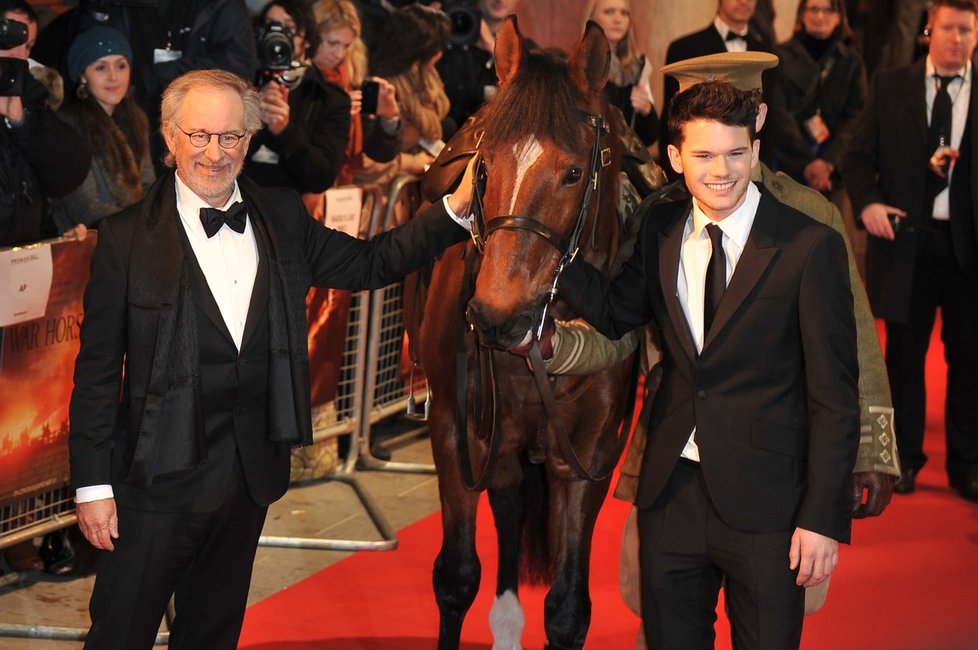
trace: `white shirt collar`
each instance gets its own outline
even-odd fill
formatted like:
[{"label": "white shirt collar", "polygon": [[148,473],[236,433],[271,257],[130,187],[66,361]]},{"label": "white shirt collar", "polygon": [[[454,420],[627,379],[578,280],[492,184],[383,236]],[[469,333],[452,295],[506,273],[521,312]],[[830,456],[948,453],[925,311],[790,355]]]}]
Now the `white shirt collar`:
[{"label": "white shirt collar", "polygon": [[719,17],[719,15],[715,15],[714,20],[714,26],[720,34],[721,38],[725,40],[729,32],[732,32],[739,35],[739,36],[746,37],[749,31],[749,27],[742,32],[738,32],[734,30]]},{"label": "white shirt collar", "polygon": [[[958,75],[965,81],[971,81],[971,69],[972,71],[971,61],[969,60],[964,67],[952,73]],[[926,58],[925,69],[926,73],[925,76],[928,81],[936,74],[936,70],[929,54]]]},{"label": "white shirt collar", "polygon": [[[176,204],[177,210],[188,230],[203,239],[208,239],[199,217],[200,208],[211,207],[207,202],[191,190],[182,180],[179,174],[175,172],[176,186]],[[235,180],[234,188],[229,199],[220,209],[225,210],[234,203],[242,200],[240,190]],[[250,227],[250,220],[247,221],[245,233],[240,234],[245,235]]]},{"label": "white shirt collar", "polygon": [[715,222],[705,215],[695,197],[693,199],[692,222],[688,232],[695,237],[700,237],[706,225],[712,222],[717,224],[728,239],[742,249],[748,238],[760,200],[760,193],[754,182],[749,182],[745,199],[735,211],[720,221]]}]

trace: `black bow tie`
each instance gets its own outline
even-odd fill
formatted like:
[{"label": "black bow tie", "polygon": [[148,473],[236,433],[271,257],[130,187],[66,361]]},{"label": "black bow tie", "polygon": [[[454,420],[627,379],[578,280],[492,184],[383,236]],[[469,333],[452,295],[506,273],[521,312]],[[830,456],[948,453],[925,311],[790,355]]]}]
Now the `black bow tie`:
[{"label": "black bow tie", "polygon": [[239,201],[231,205],[225,212],[215,208],[204,207],[200,208],[200,219],[208,238],[212,237],[226,224],[233,230],[239,233],[244,233],[246,222],[246,207],[243,202]]},{"label": "black bow tie", "polygon": [[746,43],[747,39],[746,35],[741,35],[736,33],[732,31],[728,31],[728,32],[725,38],[726,41],[738,40],[742,41]]}]

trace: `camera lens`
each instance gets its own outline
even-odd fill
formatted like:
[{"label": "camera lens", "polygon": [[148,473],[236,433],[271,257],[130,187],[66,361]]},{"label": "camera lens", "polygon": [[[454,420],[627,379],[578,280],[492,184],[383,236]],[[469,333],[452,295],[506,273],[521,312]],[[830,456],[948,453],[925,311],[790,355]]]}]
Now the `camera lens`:
[{"label": "camera lens", "polygon": [[262,43],[262,59],[270,67],[288,67],[292,58],[292,50],[291,43],[287,37],[281,33],[269,33]]},{"label": "camera lens", "polygon": [[478,40],[481,18],[480,12],[474,7],[462,4],[448,6],[445,11],[451,22],[450,42],[456,44],[475,44]]}]

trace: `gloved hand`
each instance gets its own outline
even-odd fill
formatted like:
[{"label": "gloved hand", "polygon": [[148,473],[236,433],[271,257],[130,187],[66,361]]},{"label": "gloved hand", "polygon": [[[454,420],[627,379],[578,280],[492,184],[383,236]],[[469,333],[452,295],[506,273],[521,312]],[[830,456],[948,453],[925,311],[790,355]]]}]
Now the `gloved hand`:
[{"label": "gloved hand", "polygon": [[[893,476],[877,472],[854,472],[851,480],[852,510],[852,516],[856,519],[877,516],[883,512],[889,503],[893,494],[895,481]],[[864,491],[866,496],[864,502],[863,497]]]}]

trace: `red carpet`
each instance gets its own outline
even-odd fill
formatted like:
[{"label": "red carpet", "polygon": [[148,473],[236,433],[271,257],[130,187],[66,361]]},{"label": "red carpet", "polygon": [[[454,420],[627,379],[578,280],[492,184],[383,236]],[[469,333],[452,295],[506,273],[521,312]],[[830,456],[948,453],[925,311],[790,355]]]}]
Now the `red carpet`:
[{"label": "red carpet", "polygon": [[[936,336],[928,362],[928,433],[925,447],[930,461],[918,477],[918,490],[913,496],[896,496],[883,517],[854,523],[854,544],[843,548],[825,607],[806,621],[802,647],[808,650],[836,650],[852,648],[899,650],[978,650],[978,505],[964,501],[948,489],[944,472],[943,412],[944,384],[943,351]],[[431,585],[431,567],[440,542],[440,518],[435,514],[400,531],[400,549],[390,553],[363,552],[353,556],[248,609],[240,647],[249,650],[429,650],[437,644],[437,611]],[[610,498],[598,519],[592,558],[592,620],[587,649],[633,649],[638,620],[623,606],[617,593],[618,545],[627,505]],[[483,564],[483,586],[462,633],[464,650],[487,649],[492,644],[487,621],[494,588],[495,540],[487,502],[480,510],[478,548]],[[542,621],[543,590],[521,590],[527,622],[522,641],[527,650],[542,648],[545,642]],[[730,648],[729,632],[722,614],[718,626],[718,649]]]}]

